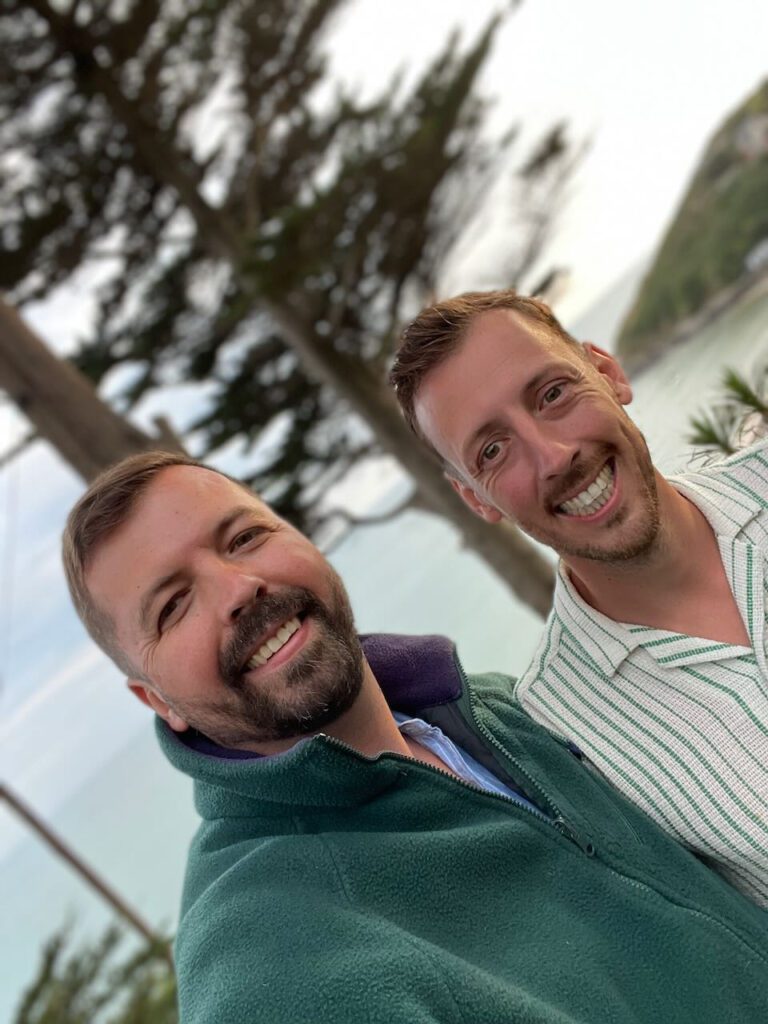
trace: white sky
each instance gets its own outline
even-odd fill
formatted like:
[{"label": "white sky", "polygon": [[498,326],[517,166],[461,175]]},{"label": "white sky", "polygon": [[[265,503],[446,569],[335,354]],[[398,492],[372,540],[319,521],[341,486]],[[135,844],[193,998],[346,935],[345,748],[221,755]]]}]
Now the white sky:
[{"label": "white sky", "polygon": [[[633,3],[600,0],[529,0],[503,29],[481,83],[495,102],[492,122],[500,128],[519,120],[530,137],[560,118],[570,121],[575,135],[592,139],[551,259],[572,269],[572,278],[556,310],[568,322],[582,312],[626,270],[654,247],[708,138],[724,115],[768,74],[768,5],[760,0],[645,0]],[[12,505],[11,484],[20,502],[11,543],[16,551],[2,555],[5,568],[13,568],[12,587],[4,580],[0,612],[0,673],[6,674],[4,700],[8,728],[3,744],[6,775],[45,811],[63,795],[64,777],[53,768],[66,756],[68,790],[93,767],[77,749],[114,746],[122,733],[135,728],[140,715],[83,645],[84,639],[66,605],[57,613],[54,599],[66,602],[58,567],[58,536],[65,511],[80,489],[72,473],[41,445],[0,477],[0,514]],[[418,62],[438,48],[450,27],[457,24],[475,34],[497,5],[488,0],[356,0],[340,20],[333,42],[333,63],[340,74],[366,92],[384,83],[397,65]],[[68,347],[80,331],[88,298],[84,284],[76,282],[29,316],[54,348]],[[0,423],[0,450],[6,447],[18,426],[7,409]],[[63,707],[77,718],[78,728],[64,737],[60,725]],[[109,720],[116,735],[95,741],[99,721]],[[6,657],[9,648],[23,649],[23,656]],[[23,752],[37,751],[32,763]],[[456,288],[473,285],[469,277]]]},{"label": "white sky", "polygon": [[[721,119],[768,74],[768,5],[758,0],[527,0],[501,30],[482,80],[485,92],[495,100],[494,125],[520,121],[529,137],[562,118],[569,120],[576,136],[593,142],[581,170],[555,251],[556,262],[572,268],[571,286],[558,305],[558,313],[566,320],[583,311],[612,281],[654,247],[677,202],[706,141]],[[345,78],[365,89],[386,80],[397,62],[415,63],[436,49],[453,24],[473,34],[500,5],[489,0],[357,0],[343,20],[334,40],[335,63]]]}]

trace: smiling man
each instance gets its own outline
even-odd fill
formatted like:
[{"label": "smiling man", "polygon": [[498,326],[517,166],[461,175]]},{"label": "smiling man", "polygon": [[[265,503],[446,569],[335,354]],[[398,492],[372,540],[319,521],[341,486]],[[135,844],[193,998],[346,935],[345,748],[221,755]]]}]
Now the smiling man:
[{"label": "smiling man", "polygon": [[182,1024],[294,1024],[299,1021],[380,1024],[462,1024],[467,1021],[524,1021],[534,1024],[606,1024],[619,1021],[720,1024],[764,1020],[768,1014],[768,923],[766,915],[708,870],[509,700],[510,680],[502,676],[467,677],[442,637],[356,636],[348,598],[337,575],[316,548],[237,482],[182,456],[149,452],[121,463],[98,479],[71,512],[64,538],[65,567],[74,602],[91,635],[130,677],[133,691],[156,711],[159,741],[171,764],[194,779],[196,805],[203,820],[190,852],[176,951]]},{"label": "smiling man", "polygon": [[493,523],[505,517],[561,556],[553,609],[537,654],[514,692],[526,710],[554,733],[575,743],[598,769],[680,840],[694,849],[759,904],[768,905],[768,665],[766,655],[764,595],[768,585],[768,453],[765,442],[714,467],[668,480],[654,468],[643,436],[624,410],[633,393],[617,360],[593,344],[579,344],[565,332],[545,304],[509,291],[467,294],[425,309],[406,330],[390,377],[411,428],[442,458],[451,485],[477,514]]}]

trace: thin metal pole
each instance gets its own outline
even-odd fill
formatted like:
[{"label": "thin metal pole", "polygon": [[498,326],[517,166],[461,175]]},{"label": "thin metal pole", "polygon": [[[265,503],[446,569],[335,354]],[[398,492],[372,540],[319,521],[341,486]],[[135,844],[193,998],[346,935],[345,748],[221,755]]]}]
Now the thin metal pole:
[{"label": "thin metal pole", "polygon": [[5,785],[0,782],[0,799],[5,800],[20,818],[37,833],[41,839],[68,863],[92,889],[95,889],[117,914],[125,920],[151,944],[163,950],[172,966],[172,958],[169,943],[155,933],[136,911],[131,908],[93,869],[86,864],[64,840],[60,837],[20,798]]}]

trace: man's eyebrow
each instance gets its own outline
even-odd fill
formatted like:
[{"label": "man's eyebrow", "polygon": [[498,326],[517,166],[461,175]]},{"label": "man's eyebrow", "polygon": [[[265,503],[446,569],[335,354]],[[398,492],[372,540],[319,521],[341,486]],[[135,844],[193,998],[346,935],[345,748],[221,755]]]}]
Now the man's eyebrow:
[{"label": "man's eyebrow", "polygon": [[[158,595],[167,588],[183,579],[186,574],[181,570],[174,570],[156,580],[142,597],[138,612],[138,624],[142,633],[148,633],[150,629],[150,613]],[[252,505],[238,505],[228,512],[215,526],[211,533],[211,537],[215,547],[219,547],[235,522],[246,515],[252,515],[257,511]]]},{"label": "man's eyebrow", "polygon": [[235,507],[217,524],[212,532],[213,541],[217,547],[221,544],[235,522],[246,515],[254,517],[259,510],[253,505],[244,504]]}]

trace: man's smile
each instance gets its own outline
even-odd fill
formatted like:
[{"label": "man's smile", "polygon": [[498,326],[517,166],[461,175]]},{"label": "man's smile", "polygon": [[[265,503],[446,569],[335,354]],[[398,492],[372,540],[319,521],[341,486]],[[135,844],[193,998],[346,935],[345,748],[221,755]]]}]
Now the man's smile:
[{"label": "man's smile", "polygon": [[[301,621],[297,615],[280,624],[276,629],[272,629],[266,639],[261,642],[258,648],[247,660],[244,667],[244,671],[253,670],[263,666],[274,659],[276,663],[284,661],[298,645],[302,637],[298,638],[297,642],[290,645],[290,650],[285,652],[286,645],[302,628],[307,620]],[[283,654],[283,657],[275,658],[279,654]]]},{"label": "man's smile", "polygon": [[265,595],[243,610],[234,625],[233,633],[220,659],[220,669],[223,680],[234,689],[240,688],[244,677],[251,673],[264,671],[268,665],[272,668],[289,660],[301,647],[309,635],[309,620],[318,614],[320,607],[317,596],[302,588],[291,587],[279,593]]},{"label": "man's smile", "polygon": [[582,487],[578,492],[557,505],[555,511],[559,514],[577,518],[586,518],[594,515],[605,507],[609,503],[616,493],[616,469],[614,459],[609,459],[602,467],[590,483]]}]

